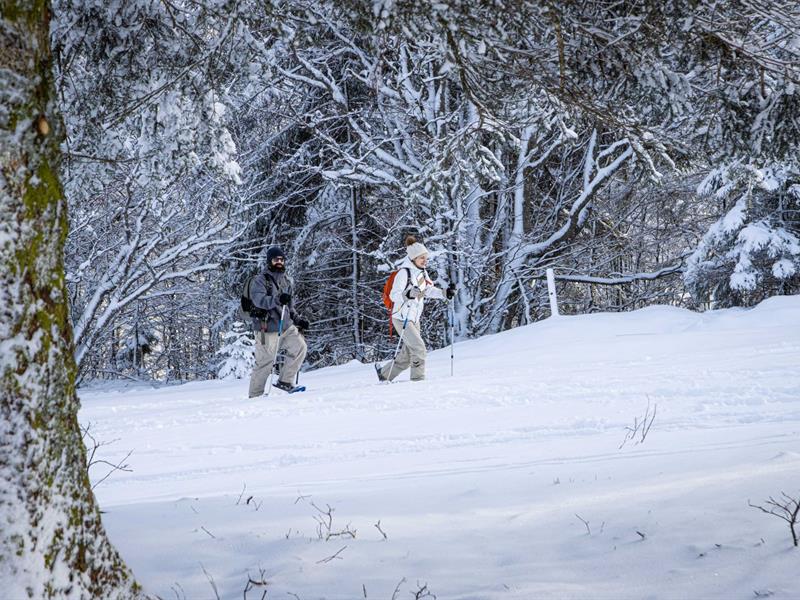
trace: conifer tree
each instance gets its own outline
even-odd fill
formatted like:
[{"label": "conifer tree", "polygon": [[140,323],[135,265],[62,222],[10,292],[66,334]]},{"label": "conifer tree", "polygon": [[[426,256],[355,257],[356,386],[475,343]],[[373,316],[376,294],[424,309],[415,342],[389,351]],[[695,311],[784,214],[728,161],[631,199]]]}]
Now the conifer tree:
[{"label": "conifer tree", "polygon": [[218,371],[218,378],[223,379],[242,379],[249,376],[255,364],[254,351],[254,343],[251,336],[244,323],[238,321],[233,323],[231,331],[224,333],[221,337],[227,342],[216,352],[224,357]]}]

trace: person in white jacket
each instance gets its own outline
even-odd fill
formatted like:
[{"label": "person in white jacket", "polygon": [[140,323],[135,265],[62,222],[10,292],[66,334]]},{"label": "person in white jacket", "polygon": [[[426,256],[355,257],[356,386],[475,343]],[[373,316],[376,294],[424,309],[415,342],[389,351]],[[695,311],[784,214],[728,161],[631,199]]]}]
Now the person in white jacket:
[{"label": "person in white jacket", "polygon": [[425,270],[429,253],[425,246],[410,235],[406,240],[406,250],[407,256],[401,264],[395,277],[389,294],[393,304],[392,319],[394,328],[401,336],[401,346],[395,358],[382,366],[375,364],[379,381],[391,381],[406,369],[411,367],[411,381],[419,381],[425,378],[426,347],[420,332],[420,322],[426,298],[443,300],[452,298],[455,294],[455,287],[452,283],[446,290],[435,287]]}]

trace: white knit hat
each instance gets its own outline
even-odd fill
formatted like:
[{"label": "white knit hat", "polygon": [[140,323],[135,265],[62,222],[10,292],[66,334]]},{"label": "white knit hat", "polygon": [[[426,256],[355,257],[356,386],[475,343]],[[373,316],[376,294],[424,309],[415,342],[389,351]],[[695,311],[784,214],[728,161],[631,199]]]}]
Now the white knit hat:
[{"label": "white knit hat", "polygon": [[421,256],[429,254],[428,250],[422,243],[418,242],[414,242],[413,244],[407,246],[406,250],[408,256],[412,261]]}]

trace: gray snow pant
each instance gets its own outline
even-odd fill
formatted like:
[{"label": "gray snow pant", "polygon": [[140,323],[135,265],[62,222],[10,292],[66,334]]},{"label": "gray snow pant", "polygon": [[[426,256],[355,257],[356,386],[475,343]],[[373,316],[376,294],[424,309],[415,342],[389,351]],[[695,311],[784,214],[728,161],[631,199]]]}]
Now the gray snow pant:
[{"label": "gray snow pant", "polygon": [[302,335],[293,324],[280,335],[280,348],[278,348],[278,332],[266,333],[256,332],[255,358],[256,364],[251,374],[249,389],[250,398],[262,395],[272,373],[273,365],[279,349],[285,350],[286,356],[280,370],[279,381],[294,384],[296,375],[305,359],[307,351],[307,345]]},{"label": "gray snow pant", "polygon": [[393,322],[394,328],[398,335],[402,335],[402,344],[393,365],[391,360],[381,368],[381,376],[391,381],[407,368],[411,366],[411,381],[423,380],[425,376],[426,347],[420,333],[419,325],[409,320],[403,332],[403,321],[394,317]]}]

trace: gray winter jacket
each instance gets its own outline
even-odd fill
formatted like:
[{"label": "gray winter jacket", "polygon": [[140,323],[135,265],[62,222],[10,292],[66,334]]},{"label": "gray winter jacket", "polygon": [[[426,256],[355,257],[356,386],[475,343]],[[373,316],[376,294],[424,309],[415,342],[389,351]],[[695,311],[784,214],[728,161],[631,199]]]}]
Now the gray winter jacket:
[{"label": "gray winter jacket", "polygon": [[[264,271],[250,280],[249,291],[249,296],[253,304],[257,307],[269,311],[265,319],[252,318],[252,324],[254,331],[259,332],[263,330],[269,332],[278,332],[282,308],[279,301],[280,293],[287,293],[292,295],[292,285],[285,272]],[[293,297],[284,314],[283,332],[292,326],[296,317],[294,310],[294,300]]]}]

